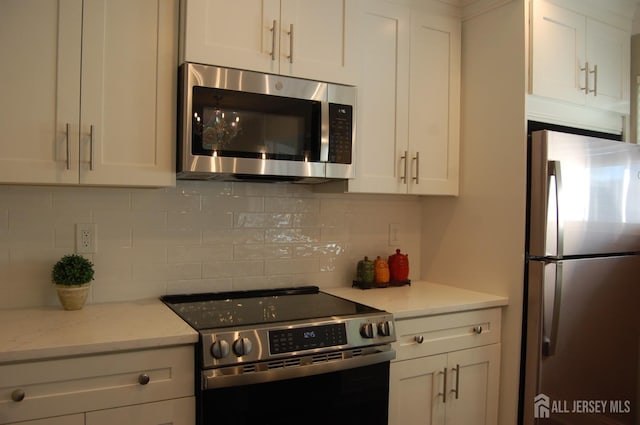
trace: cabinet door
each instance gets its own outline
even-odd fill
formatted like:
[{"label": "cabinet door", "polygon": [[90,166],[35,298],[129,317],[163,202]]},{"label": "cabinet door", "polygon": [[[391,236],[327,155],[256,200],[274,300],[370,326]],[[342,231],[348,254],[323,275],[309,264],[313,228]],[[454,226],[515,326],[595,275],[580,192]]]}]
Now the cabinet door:
[{"label": "cabinet door", "polygon": [[441,425],[445,423],[445,405],[443,401],[443,393],[445,389],[445,368],[447,364],[447,354],[442,354],[391,363],[390,374],[389,425]]},{"label": "cabinet door", "polygon": [[348,84],[355,84],[355,78],[357,73],[355,53],[355,36],[357,29],[356,0],[327,0],[311,2],[307,0],[281,0],[280,46],[280,73],[310,79]]},{"label": "cabinet door", "polygon": [[89,412],[86,415],[86,425],[102,425],[125,424],[148,425],[164,425],[168,424],[177,425],[194,425],[195,421],[195,397],[188,397],[186,398],[174,399],[158,402],[104,410]]},{"label": "cabinet door", "polygon": [[83,16],[82,89],[80,141],[80,183],[87,184],[166,186],[175,184],[174,167],[177,67],[178,0],[84,0]]},{"label": "cabinet door", "polygon": [[354,192],[387,193],[406,193],[407,187],[403,178],[408,176],[408,164],[404,158],[408,148],[408,110],[409,18],[410,14],[407,8],[380,1],[366,1],[360,13],[360,26],[362,34],[367,34],[358,41],[361,60],[358,90],[358,120],[356,150],[356,178],[349,181],[349,191]]},{"label": "cabinet door", "polygon": [[413,12],[411,18],[411,31],[409,113],[409,141],[410,163],[409,194],[436,194],[457,195],[458,191],[459,162],[460,90],[461,24],[459,19],[435,16]]},{"label": "cabinet door", "polygon": [[604,109],[616,111],[625,114],[629,113],[630,45],[630,35],[624,31],[591,19],[587,19],[587,43],[587,54],[590,70],[589,94],[586,100],[588,105]]},{"label": "cabinet door", "polygon": [[498,400],[499,378],[500,344],[493,344],[486,346],[453,352],[448,354],[448,368],[450,372],[446,407],[447,425],[462,425],[466,424],[485,425],[496,425],[498,420]]},{"label": "cabinet door", "polygon": [[227,0],[186,0],[185,5],[186,22],[183,43],[185,61],[272,73],[279,73],[280,0],[238,0],[231,2]]},{"label": "cabinet door", "polygon": [[567,101],[578,104],[585,104],[586,79],[588,75],[585,70],[586,56],[586,21],[584,16],[559,7],[545,1],[533,1],[531,48],[532,56],[531,90],[533,94]]},{"label": "cabinet door", "polygon": [[85,414],[77,414],[75,415],[69,415],[40,419],[25,421],[21,422],[17,422],[14,424],[27,425],[85,425]]},{"label": "cabinet door", "polygon": [[80,88],[80,63],[82,2],[78,0],[63,0],[43,2],[36,0],[0,0],[0,54],[4,62],[0,69],[0,126],[2,130],[0,138],[0,183],[78,183],[77,155]]}]

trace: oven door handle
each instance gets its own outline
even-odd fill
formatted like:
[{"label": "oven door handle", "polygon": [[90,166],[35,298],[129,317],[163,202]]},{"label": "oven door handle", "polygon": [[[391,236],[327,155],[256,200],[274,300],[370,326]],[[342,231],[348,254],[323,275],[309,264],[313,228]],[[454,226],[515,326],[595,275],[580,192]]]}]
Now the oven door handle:
[{"label": "oven door handle", "polygon": [[203,370],[201,376],[201,390],[229,387],[290,379],[334,372],[386,362],[395,359],[396,354],[389,344],[358,355],[334,360],[313,362],[313,358],[317,355],[312,355],[299,358],[300,365],[272,368],[273,362],[265,362],[252,365],[253,372],[244,372],[244,368],[240,366]]}]

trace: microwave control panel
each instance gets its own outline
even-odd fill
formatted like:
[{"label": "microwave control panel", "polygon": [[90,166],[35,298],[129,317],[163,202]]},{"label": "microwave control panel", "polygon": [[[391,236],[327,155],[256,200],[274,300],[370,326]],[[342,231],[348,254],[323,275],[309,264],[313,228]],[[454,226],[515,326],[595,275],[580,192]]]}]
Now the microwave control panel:
[{"label": "microwave control panel", "polygon": [[329,105],[329,148],[328,161],[331,163],[351,164],[352,158],[353,106],[331,103]]}]

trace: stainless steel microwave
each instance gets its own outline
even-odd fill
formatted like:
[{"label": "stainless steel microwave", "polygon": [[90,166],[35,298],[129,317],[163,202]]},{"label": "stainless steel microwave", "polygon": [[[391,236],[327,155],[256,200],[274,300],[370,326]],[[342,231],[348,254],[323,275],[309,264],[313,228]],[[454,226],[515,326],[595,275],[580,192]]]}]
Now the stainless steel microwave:
[{"label": "stainless steel microwave", "polygon": [[189,63],[180,66],[177,169],[177,178],[182,179],[314,182],[321,182],[331,179],[345,179],[353,177],[356,89],[352,87],[275,75]]}]

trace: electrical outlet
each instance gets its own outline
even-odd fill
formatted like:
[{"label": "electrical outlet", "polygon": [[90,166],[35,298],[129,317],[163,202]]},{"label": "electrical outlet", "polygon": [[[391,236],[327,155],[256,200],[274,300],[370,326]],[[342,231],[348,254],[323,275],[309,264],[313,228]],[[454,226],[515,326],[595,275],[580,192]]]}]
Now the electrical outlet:
[{"label": "electrical outlet", "polygon": [[400,241],[400,224],[398,223],[390,223],[389,226],[389,231],[388,240],[389,246],[398,246],[401,244]]},{"label": "electrical outlet", "polygon": [[76,253],[80,254],[83,253],[97,253],[97,225],[93,223],[76,223]]}]

